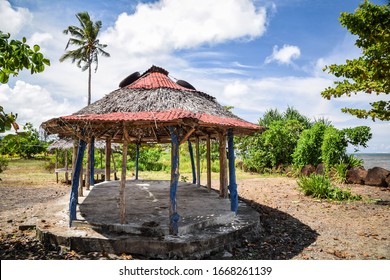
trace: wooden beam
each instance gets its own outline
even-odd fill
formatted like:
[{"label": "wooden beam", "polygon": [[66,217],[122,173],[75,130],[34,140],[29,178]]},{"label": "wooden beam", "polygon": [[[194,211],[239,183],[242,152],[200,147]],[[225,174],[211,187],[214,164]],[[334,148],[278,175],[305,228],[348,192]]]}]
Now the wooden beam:
[{"label": "wooden beam", "polygon": [[196,175],[195,166],[193,150],[191,141],[188,138],[187,142],[188,140],[188,146],[190,158],[191,163],[192,177],[192,183],[195,184],[196,184]]},{"label": "wooden beam", "polygon": [[69,226],[73,225],[72,224],[72,221],[76,219],[76,210],[78,197],[79,177],[80,172],[82,169],[82,164],[85,148],[86,143],[82,140],[80,140],[78,150],[76,162],[74,175],[72,179],[72,183],[70,199],[69,212],[70,217]]},{"label": "wooden beam", "polygon": [[[68,150],[66,149],[64,149],[65,167],[66,170],[68,171]],[[65,179],[67,185],[69,178],[68,172],[66,172],[65,173]]]},{"label": "wooden beam", "polygon": [[[120,218],[120,223],[125,225],[126,219],[125,220],[126,215],[126,206],[125,195],[126,175],[127,167],[126,165],[127,161],[127,157],[128,143],[126,137],[124,137],[123,141],[122,162],[121,175],[121,179],[119,193],[119,198]],[[125,127],[124,129],[124,135],[128,134],[127,133],[127,129]]]},{"label": "wooden beam", "polygon": [[89,150],[90,156],[90,171],[89,178],[88,178],[90,186],[94,186],[94,171],[95,155],[94,150],[95,152],[95,146],[94,148],[95,142],[95,138],[93,137],[91,138],[90,147],[90,152]]},{"label": "wooden beam", "polygon": [[211,140],[209,134],[206,141],[207,151],[207,156],[206,154],[207,160],[207,188],[210,193],[211,189]]},{"label": "wooden beam", "polygon": [[77,139],[74,139],[73,142],[72,160],[72,172],[71,181],[73,178],[73,176],[75,172],[75,166],[77,155],[78,147],[78,143]]},{"label": "wooden beam", "polygon": [[[55,170],[58,169],[58,157],[59,159],[58,152],[58,148],[56,148],[56,159],[55,166]],[[59,176],[57,171],[55,172],[56,176],[56,183],[60,182],[59,181]]]},{"label": "wooden beam", "polygon": [[228,132],[228,145],[229,167],[229,188],[231,203],[231,211],[233,211],[237,213],[238,205],[238,198],[237,187],[235,169],[235,163],[234,146],[233,129],[229,129]]},{"label": "wooden beam", "polygon": [[227,167],[226,146],[226,133],[227,132],[223,131],[219,133],[219,149],[220,169],[220,196],[224,198],[227,198],[228,194],[227,189],[228,182],[227,173]]},{"label": "wooden beam", "polygon": [[85,178],[85,188],[86,190],[90,190],[90,177],[91,159],[91,138],[88,139],[87,148],[87,159],[86,163]]},{"label": "wooden beam", "polygon": [[198,137],[196,139],[196,159],[197,175],[197,187],[200,187],[200,177],[201,173],[200,164],[200,141]]},{"label": "wooden beam", "polygon": [[136,155],[135,170],[135,180],[138,180],[139,166],[139,145],[141,144],[137,143],[136,146]]},{"label": "wooden beam", "polygon": [[169,234],[176,236],[178,235],[178,222],[181,216],[177,212],[176,194],[178,185],[179,175],[179,135],[178,128],[172,127],[168,127],[171,135],[171,170],[170,193],[170,197],[169,216],[170,220],[169,221]]},{"label": "wooden beam", "polygon": [[184,136],[181,140],[180,143],[180,145],[187,141],[187,140],[196,129],[195,128],[191,128]]},{"label": "wooden beam", "polygon": [[106,140],[105,155],[105,181],[109,181],[111,180],[110,175],[111,177],[111,163],[110,159],[111,155],[111,138],[108,137]]}]

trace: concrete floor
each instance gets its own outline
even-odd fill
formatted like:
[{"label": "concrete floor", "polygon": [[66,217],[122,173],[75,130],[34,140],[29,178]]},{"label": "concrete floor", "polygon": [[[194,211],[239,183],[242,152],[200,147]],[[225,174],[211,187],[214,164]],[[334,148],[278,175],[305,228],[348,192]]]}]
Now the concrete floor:
[{"label": "concrete floor", "polygon": [[124,253],[137,254],[152,258],[170,258],[174,257],[187,259],[200,258],[217,251],[223,250],[238,244],[245,239],[256,238],[260,230],[260,223],[259,214],[243,202],[239,202],[238,215],[230,210],[230,200],[220,198],[218,193],[214,191],[208,192],[206,188],[187,183],[180,182],[177,191],[177,211],[181,217],[178,224],[179,228],[179,237],[170,236],[168,232],[169,216],[169,181],[129,180],[126,184],[125,192],[126,206],[126,224],[119,224],[119,181],[104,182],[96,185],[89,191],[84,191],[85,197],[79,199],[77,218],[69,228],[68,207],[69,201],[64,198],[51,207],[53,211],[43,213],[37,224],[37,235],[42,241],[57,246],[65,246],[75,250],[86,251],[103,251],[119,254]]}]

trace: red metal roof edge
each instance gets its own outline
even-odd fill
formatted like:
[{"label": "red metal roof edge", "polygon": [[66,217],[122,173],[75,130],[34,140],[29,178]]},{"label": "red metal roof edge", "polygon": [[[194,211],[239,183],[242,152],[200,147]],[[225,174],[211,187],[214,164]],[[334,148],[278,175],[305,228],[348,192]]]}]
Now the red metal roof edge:
[{"label": "red metal roof edge", "polygon": [[106,114],[71,115],[61,117],[59,118],[68,121],[74,120],[87,121],[100,121],[104,122],[121,121],[156,121],[165,122],[188,118],[196,119],[204,123],[209,124],[215,124],[224,126],[241,127],[249,129],[261,129],[261,126],[242,120],[233,118],[223,117],[216,116],[208,114],[194,113],[190,111],[179,109],[174,109],[169,111],[157,112],[117,112]]}]

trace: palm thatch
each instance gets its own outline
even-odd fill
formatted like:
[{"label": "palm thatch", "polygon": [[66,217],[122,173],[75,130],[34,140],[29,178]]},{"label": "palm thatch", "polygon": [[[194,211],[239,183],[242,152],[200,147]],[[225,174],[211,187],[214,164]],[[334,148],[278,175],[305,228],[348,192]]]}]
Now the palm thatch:
[{"label": "palm thatch", "polygon": [[[48,151],[57,150],[55,149],[62,150],[68,150],[73,149],[73,144],[74,140],[72,139],[59,139],[50,144],[47,149]],[[106,146],[106,142],[104,141],[96,141],[94,144],[95,149],[104,150]],[[112,148],[114,151],[118,151],[120,150],[120,146],[119,145],[114,143],[115,144],[111,144]]]},{"label": "palm thatch", "polygon": [[234,134],[249,134],[261,131],[262,127],[243,120],[219,104],[214,97],[202,92],[178,84],[169,79],[167,71],[159,67],[153,66],[132,83],[122,88],[115,90],[99,100],[71,115],[52,119],[43,123],[42,127],[50,134],[57,134],[61,137],[75,135],[79,137],[94,137],[98,139],[110,138],[120,143],[125,136],[129,142],[170,142],[168,126],[174,126],[180,128],[182,138],[195,137],[208,137],[217,138],[219,134],[230,128],[234,129]]}]

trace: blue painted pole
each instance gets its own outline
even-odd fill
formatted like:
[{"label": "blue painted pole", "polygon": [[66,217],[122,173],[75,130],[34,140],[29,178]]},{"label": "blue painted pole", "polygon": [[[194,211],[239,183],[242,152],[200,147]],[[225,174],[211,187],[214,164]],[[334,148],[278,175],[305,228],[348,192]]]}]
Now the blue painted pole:
[{"label": "blue painted pole", "polygon": [[90,153],[91,157],[90,162],[90,186],[94,186],[94,165],[95,161],[94,152],[95,148],[94,150],[95,138],[93,137],[91,138],[90,149],[91,150]]},{"label": "blue painted pole", "polygon": [[177,128],[173,127],[169,127],[170,134],[171,138],[171,147],[172,151],[171,156],[171,171],[170,194],[170,199],[169,216],[170,216],[169,233],[172,235],[178,235],[178,222],[181,216],[177,212],[176,195],[179,177],[179,137]]},{"label": "blue painted pole", "polygon": [[192,176],[193,180],[192,181],[193,184],[196,184],[196,175],[195,166],[193,150],[191,141],[188,138],[188,146],[190,157],[191,162]]},{"label": "blue painted pole", "polygon": [[231,201],[231,211],[233,211],[237,213],[238,205],[238,200],[237,185],[236,180],[235,165],[234,144],[233,133],[233,129],[229,128],[231,129],[228,129],[228,149],[229,171],[229,189]]},{"label": "blue painted pole", "polygon": [[86,142],[81,139],[79,140],[78,151],[73,175],[72,178],[72,183],[69,208],[70,216],[69,226],[73,225],[72,224],[72,221],[76,219],[76,211],[78,194],[79,182],[80,172],[82,168],[82,163],[84,155],[85,148],[86,146]]},{"label": "blue painted pole", "polygon": [[136,167],[135,172],[135,180],[138,180],[139,164],[139,145],[141,144],[137,143],[136,146],[136,164],[135,169]]}]

